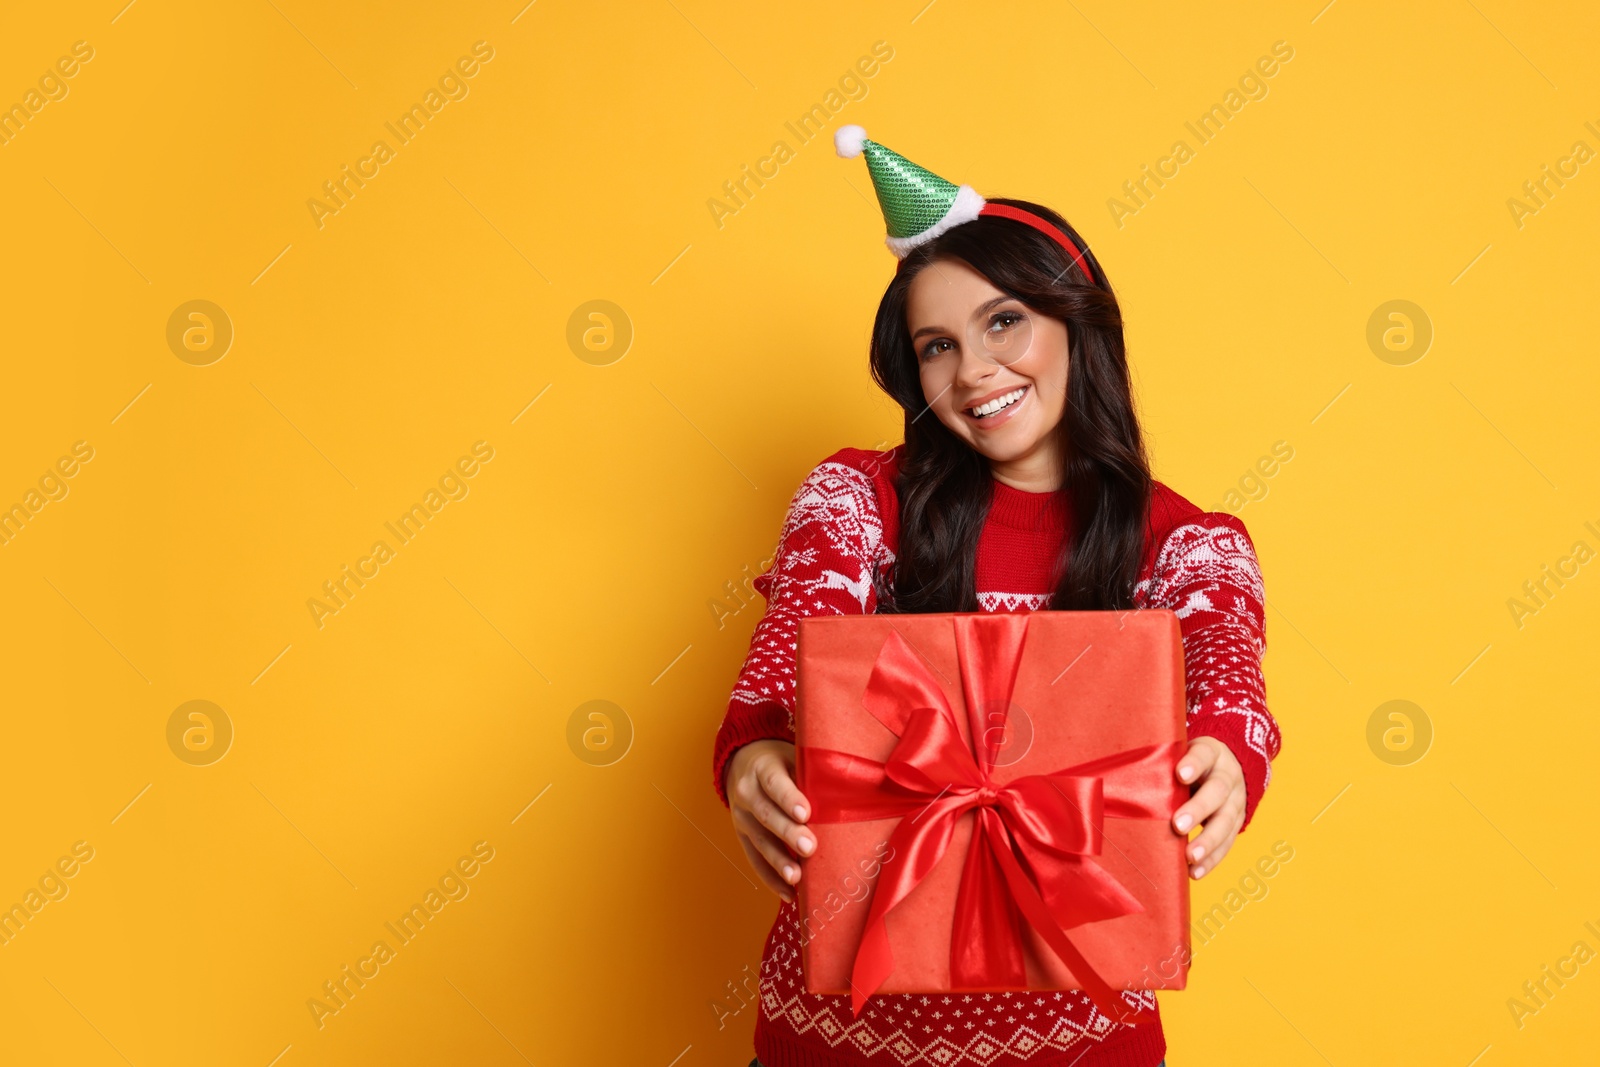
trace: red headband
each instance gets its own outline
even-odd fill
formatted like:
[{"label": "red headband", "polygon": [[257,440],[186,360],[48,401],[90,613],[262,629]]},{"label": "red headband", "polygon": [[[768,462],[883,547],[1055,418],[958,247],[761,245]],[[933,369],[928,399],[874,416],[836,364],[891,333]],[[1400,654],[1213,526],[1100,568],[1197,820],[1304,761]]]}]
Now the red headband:
[{"label": "red headband", "polygon": [[1091,284],[1098,284],[1082,252],[1066,233],[1045,219],[1028,211],[1008,205],[986,202],[979,212],[980,216],[1000,217],[1025,224],[1051,237],[1065,249]]}]

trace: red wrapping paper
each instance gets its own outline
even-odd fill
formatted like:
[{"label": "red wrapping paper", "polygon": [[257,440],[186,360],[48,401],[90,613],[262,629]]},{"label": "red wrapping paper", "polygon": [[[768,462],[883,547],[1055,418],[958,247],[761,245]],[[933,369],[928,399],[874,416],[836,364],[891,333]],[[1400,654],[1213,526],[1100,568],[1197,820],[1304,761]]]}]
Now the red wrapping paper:
[{"label": "red wrapping paper", "polygon": [[1108,1015],[1125,1022],[1145,1021],[1111,991],[1185,987],[1189,954],[1189,903],[1185,837],[1171,831],[1170,816],[1190,795],[1172,771],[1185,748],[1183,651],[1177,617],[1168,609],[1119,612],[966,613],[810,617],[799,622],[796,708],[798,785],[812,803],[817,851],[803,861],[798,893],[805,981],[810,992],[852,996],[857,1013],[871,993],[1083,989]]}]

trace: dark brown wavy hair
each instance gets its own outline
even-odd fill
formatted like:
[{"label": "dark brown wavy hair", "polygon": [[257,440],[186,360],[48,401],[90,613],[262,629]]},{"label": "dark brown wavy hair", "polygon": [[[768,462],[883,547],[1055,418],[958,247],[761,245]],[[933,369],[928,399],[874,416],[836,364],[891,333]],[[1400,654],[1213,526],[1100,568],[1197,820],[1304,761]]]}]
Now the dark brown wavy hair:
[{"label": "dark brown wavy hair", "polygon": [[907,292],[914,278],[934,260],[949,257],[963,261],[1029,309],[1065,323],[1069,340],[1067,395],[1062,417],[1056,429],[1066,469],[1058,497],[1070,521],[1055,569],[1051,610],[1129,609],[1142,558],[1152,479],[1133,400],[1119,305],[1099,263],[1067,221],[1049,208],[1021,200],[992,200],[1029,210],[1054,224],[1083,248],[1094,278],[1088,279],[1055,240],[1018,221],[986,216],[955,227],[908,253],[879,303],[871,343],[871,376],[905,411],[904,454],[896,485],[900,504],[899,550],[876,610],[883,613],[977,612],[976,551],[994,490],[988,461],[929,412],[906,319]]}]

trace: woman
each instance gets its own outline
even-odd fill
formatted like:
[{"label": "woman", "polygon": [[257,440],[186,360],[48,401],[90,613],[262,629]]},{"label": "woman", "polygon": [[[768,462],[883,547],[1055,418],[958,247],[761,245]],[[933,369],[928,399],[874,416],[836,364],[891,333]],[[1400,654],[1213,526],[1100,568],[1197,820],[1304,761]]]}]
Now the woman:
[{"label": "woman", "polygon": [[[848,997],[810,994],[803,987],[794,894],[801,857],[814,851],[809,802],[794,785],[794,652],[797,619],[822,614],[1169,608],[1178,615],[1185,650],[1188,748],[1176,771],[1193,795],[1173,816],[1173,833],[1201,830],[1186,849],[1193,879],[1213,870],[1254,814],[1280,747],[1279,730],[1265,703],[1260,661],[1264,647],[1263,588],[1252,541],[1236,516],[1203,511],[1151,477],[1133,404],[1119,306],[1101,268],[1066,221],[1048,208],[1018,200],[986,201],[969,187],[948,183],[846,127],[835,138],[842,156],[866,153],[900,267],[879,304],[871,345],[872,377],[905,411],[905,443],[885,451],[839,450],[814,468],[792,499],[772,564],[753,584],[767,601],[714,748],[714,779],[752,868],[783,901],[763,952],[755,1046],[762,1067],[843,1067],[858,1064],[1153,1066],[1165,1061],[1161,1026],[1113,1023],[1077,991],[872,996],[856,1018]],[[1156,1008],[1153,992],[1128,992],[1129,1003]]]}]

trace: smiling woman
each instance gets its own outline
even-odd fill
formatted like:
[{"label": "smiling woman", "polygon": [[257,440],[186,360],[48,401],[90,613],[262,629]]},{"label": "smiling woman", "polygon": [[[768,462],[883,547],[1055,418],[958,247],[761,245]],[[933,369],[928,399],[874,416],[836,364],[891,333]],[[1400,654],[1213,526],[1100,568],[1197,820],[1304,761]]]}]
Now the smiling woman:
[{"label": "smiling woman", "polygon": [[903,543],[896,567],[895,604],[880,611],[976,611],[974,540],[982,529],[993,481],[1030,494],[1060,491],[1062,503],[1095,521],[1086,525],[1056,586],[1057,609],[1112,609],[1130,606],[1131,587],[1144,545],[1142,523],[1152,485],[1135,417],[1117,300],[1071,225],[1049,209],[1020,200],[988,201],[1026,214],[1055,230],[1061,238],[1013,216],[983,216],[914,247],[904,258],[880,305],[873,336],[871,369],[876,382],[906,409],[935,415],[907,421],[905,452],[908,493],[902,505]]},{"label": "smiling woman", "polygon": [[[753,871],[782,900],[763,953],[755,1051],[765,1067],[827,1067],[922,1062],[958,1067],[1157,1067],[1167,1047],[1153,989],[1129,988],[1119,996],[1139,1022],[1115,1019],[1116,1000],[1094,1001],[1079,990],[946,985],[935,992],[846,996],[810,992],[799,951],[810,936],[793,891],[819,843],[807,824],[820,814],[795,783],[794,711],[799,620],[827,614],[1168,610],[1176,616],[1183,643],[1187,744],[1171,773],[1193,793],[1171,813],[1170,833],[1190,840],[1173,850],[1196,879],[1216,867],[1249,822],[1266,787],[1281,740],[1263,692],[1264,590],[1252,543],[1236,516],[1204,511],[1152,478],[1134,405],[1118,302],[1100,265],[1065,219],[1047,208],[1019,200],[992,200],[940,178],[846,127],[835,135],[841,156],[866,155],[899,268],[880,300],[870,350],[870,375],[903,410],[905,442],[884,451],[841,448],[812,469],[792,498],[771,567],[751,583],[767,600],[713,749],[712,775]],[[853,920],[829,923],[833,937]]]}]

